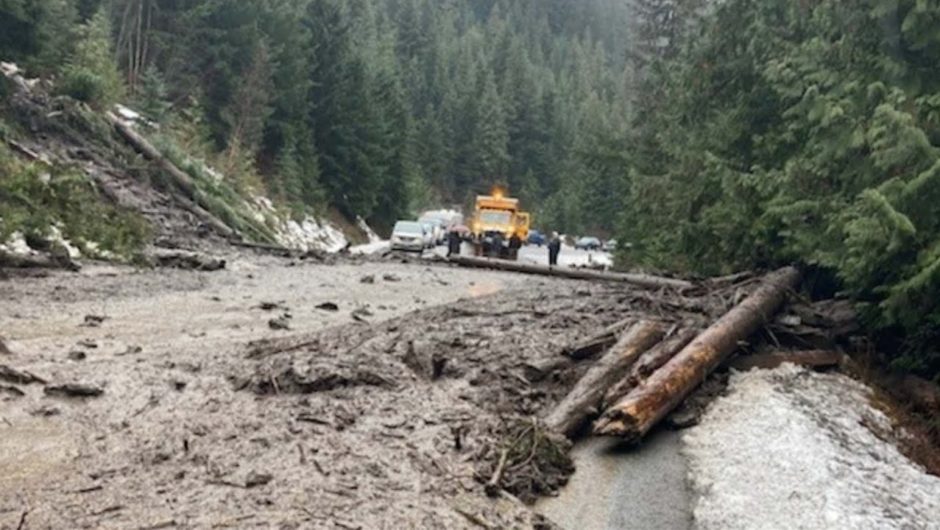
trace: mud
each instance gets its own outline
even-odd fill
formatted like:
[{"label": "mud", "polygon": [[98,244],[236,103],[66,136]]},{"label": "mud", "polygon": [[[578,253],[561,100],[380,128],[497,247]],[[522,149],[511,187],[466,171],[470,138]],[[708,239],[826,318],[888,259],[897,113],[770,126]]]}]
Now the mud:
[{"label": "mud", "polygon": [[[48,277],[0,282],[0,328],[13,355],[3,357],[6,365],[35,374],[52,385],[79,384],[103,390],[98,397],[65,397],[44,394],[42,385],[14,386],[25,395],[0,394],[0,528],[16,528],[26,513],[26,528],[207,528],[211,527],[346,528],[428,528],[531,527],[535,521],[531,509],[508,494],[487,500],[480,469],[499,455],[498,439],[507,422],[539,415],[561,397],[579,367],[534,384],[525,378],[525,365],[555,357],[567,343],[627,316],[636,297],[626,288],[389,262],[323,265],[244,255],[226,256],[227,270],[210,273],[166,269],[144,272],[92,265],[79,274],[51,273]],[[291,332],[271,330],[269,320],[289,312]],[[87,315],[102,317],[96,328],[85,326]],[[336,304],[338,312],[316,309],[326,303]],[[374,285],[359,282],[364,275],[376,277]],[[69,354],[82,350],[83,360]]]}]

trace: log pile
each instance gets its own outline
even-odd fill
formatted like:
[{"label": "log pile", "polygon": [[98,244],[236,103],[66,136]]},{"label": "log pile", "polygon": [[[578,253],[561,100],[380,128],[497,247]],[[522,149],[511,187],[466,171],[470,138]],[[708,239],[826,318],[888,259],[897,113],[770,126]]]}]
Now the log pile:
[{"label": "log pile", "polygon": [[[645,320],[620,322],[564,350],[562,357],[571,362],[591,357],[606,350],[562,401],[546,417],[546,424],[557,433],[573,438],[591,418],[604,411],[593,425],[592,434],[619,437],[632,442],[640,440],[659,422],[672,412],[717,368],[724,363],[759,330],[771,324],[790,293],[798,286],[801,276],[795,268],[788,267],[769,274],[759,280],[748,280],[749,285],[756,285],[744,299],[701,333],[684,324],[667,331],[661,323]],[[804,352],[805,364],[824,366],[839,362],[839,355]],[[779,355],[771,360],[759,358],[755,362],[793,362]]]}]

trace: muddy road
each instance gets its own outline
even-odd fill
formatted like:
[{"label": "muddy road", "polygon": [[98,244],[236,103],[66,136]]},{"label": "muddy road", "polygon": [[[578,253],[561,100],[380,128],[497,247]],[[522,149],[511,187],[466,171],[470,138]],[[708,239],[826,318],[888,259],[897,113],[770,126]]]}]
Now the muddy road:
[{"label": "muddy road", "polygon": [[[13,354],[0,359],[0,364],[38,376],[40,383],[8,385],[0,400],[0,528],[87,528],[277,528],[532,527],[533,512],[510,496],[488,501],[477,476],[480,463],[493,458],[497,433],[507,418],[536,416],[558,400],[577,371],[536,384],[525,379],[527,365],[556,356],[566,343],[623,318],[630,287],[598,285],[398,262],[369,262],[323,265],[233,255],[226,270],[213,273],[90,267],[78,275],[61,273],[0,283],[0,327]],[[103,392],[98,397],[77,397],[50,392],[52,386],[66,384]]]}]

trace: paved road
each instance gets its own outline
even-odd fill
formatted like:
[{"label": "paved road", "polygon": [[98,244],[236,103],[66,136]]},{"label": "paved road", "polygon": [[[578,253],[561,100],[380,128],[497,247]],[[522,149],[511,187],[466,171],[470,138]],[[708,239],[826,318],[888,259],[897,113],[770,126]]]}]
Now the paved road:
[{"label": "paved road", "polygon": [[687,464],[680,452],[679,433],[668,431],[657,431],[638,448],[625,448],[612,439],[588,438],[575,447],[573,454],[577,469],[569,484],[558,497],[543,499],[535,508],[565,530],[618,530],[622,529],[665,530],[682,530],[691,528],[691,493],[687,484]]}]

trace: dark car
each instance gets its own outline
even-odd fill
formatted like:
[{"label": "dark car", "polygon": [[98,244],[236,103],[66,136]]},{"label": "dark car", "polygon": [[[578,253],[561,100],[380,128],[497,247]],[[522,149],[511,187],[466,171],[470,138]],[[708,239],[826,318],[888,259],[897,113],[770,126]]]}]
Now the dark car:
[{"label": "dark car", "polygon": [[602,245],[601,241],[595,237],[582,237],[576,241],[575,248],[581,250],[595,251],[601,249]]},{"label": "dark car", "polygon": [[542,233],[536,230],[531,230],[527,239],[527,243],[530,245],[536,245],[540,247],[546,244],[547,240],[546,236]]}]

